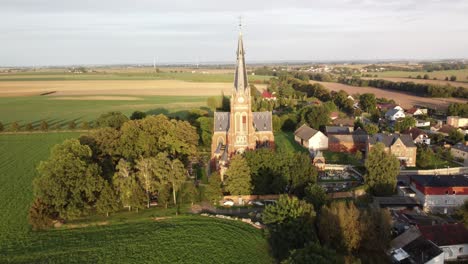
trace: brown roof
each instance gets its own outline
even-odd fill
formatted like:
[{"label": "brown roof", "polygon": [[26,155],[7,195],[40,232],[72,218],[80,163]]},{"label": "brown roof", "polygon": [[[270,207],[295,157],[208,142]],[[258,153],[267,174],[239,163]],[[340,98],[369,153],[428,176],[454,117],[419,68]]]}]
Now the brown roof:
[{"label": "brown roof", "polygon": [[426,239],[430,240],[439,246],[444,246],[453,245],[464,244],[468,243],[468,231],[463,224],[446,224],[444,225],[420,226],[419,229],[421,233]]},{"label": "brown roof", "polygon": [[412,138],[414,140],[421,135],[426,135],[426,133],[422,130],[418,128],[414,127],[414,128],[409,129],[402,132],[402,134],[409,134]]},{"label": "brown roof", "polygon": [[444,125],[437,131],[443,133],[447,133],[447,134],[451,132],[451,131],[456,128],[450,125]]},{"label": "brown roof", "polygon": [[334,120],[331,122],[335,125],[350,126],[354,126],[354,122],[355,122],[353,118],[338,118]]},{"label": "brown roof", "polygon": [[399,138],[406,147],[417,147],[414,143],[412,138],[407,134],[387,134],[379,133],[370,137],[369,143],[373,145],[379,142],[384,144],[387,148],[393,145],[398,138]]}]

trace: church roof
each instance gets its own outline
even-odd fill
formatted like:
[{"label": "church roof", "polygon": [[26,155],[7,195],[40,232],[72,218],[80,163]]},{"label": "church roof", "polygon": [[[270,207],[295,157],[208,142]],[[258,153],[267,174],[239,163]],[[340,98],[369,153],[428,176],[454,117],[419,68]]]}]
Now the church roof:
[{"label": "church roof", "polygon": [[236,69],[235,73],[234,86],[236,92],[244,92],[248,85],[248,81],[247,76],[245,64],[245,56],[244,58],[245,53],[243,45],[242,33],[240,31],[238,41],[237,58]]},{"label": "church roof", "polygon": [[230,114],[229,112],[215,112],[214,115],[214,131],[223,131],[227,132],[229,128]]},{"label": "church roof", "polygon": [[272,113],[270,112],[253,112],[253,124],[256,131],[273,131],[272,126]]}]

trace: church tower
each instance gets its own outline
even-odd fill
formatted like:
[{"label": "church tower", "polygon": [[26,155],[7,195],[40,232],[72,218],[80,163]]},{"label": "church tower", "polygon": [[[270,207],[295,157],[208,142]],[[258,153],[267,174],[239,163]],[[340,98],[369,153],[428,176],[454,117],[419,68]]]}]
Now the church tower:
[{"label": "church tower", "polygon": [[235,154],[261,147],[274,147],[274,138],[272,126],[272,112],[252,112],[252,106],[251,89],[248,83],[248,78],[245,63],[245,53],[242,32],[240,32],[238,38],[237,57],[232,94],[230,101],[230,112],[220,112],[216,111],[214,114],[214,125],[211,150],[212,161],[212,168],[216,170],[220,170],[223,175],[223,170],[227,168],[229,159]]}]

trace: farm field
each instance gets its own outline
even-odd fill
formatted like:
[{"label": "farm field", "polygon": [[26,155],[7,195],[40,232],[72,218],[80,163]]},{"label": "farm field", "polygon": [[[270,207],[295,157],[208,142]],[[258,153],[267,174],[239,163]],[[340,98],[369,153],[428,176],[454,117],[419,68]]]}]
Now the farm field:
[{"label": "farm field", "polygon": [[439,80],[443,80],[447,77],[449,77],[453,75],[457,77],[457,82],[468,82],[468,69],[464,69],[462,70],[458,70],[436,71],[431,72],[421,71],[414,71],[416,72],[408,71],[394,71],[374,72],[370,72],[368,73],[373,75],[377,74],[379,78],[382,77],[389,77],[408,78],[408,76],[412,76],[414,79],[418,75],[424,76],[424,74],[428,74],[430,78],[431,79],[436,78]]},{"label": "farm field", "polygon": [[395,91],[386,90],[378,88],[368,87],[359,87],[342,84],[341,83],[327,82],[311,81],[311,83],[319,83],[323,85],[330,90],[335,91],[343,90],[350,94],[354,94],[373,93],[377,97],[383,97],[388,99],[392,99],[399,104],[404,108],[410,108],[416,105],[420,105],[432,108],[438,110],[446,110],[449,104],[455,102],[464,103],[468,100],[466,100],[455,98],[439,98],[421,97],[413,95]]},{"label": "farm field", "polygon": [[216,262],[231,263],[273,263],[268,253],[268,246],[262,232],[244,223],[198,216],[183,215],[154,221],[154,210],[143,211],[132,221],[127,221],[125,213],[116,215],[110,223],[106,222],[100,225],[77,228],[67,228],[38,232],[31,231],[27,223],[27,211],[32,200],[32,181],[36,174],[35,168],[39,161],[47,157],[51,147],[67,138],[79,137],[79,133],[36,133],[30,134],[0,135],[0,206],[2,213],[0,220],[0,262],[13,263],[212,263]]},{"label": "farm field", "polygon": [[79,124],[81,121],[90,121],[94,120],[101,114],[111,111],[120,111],[128,116],[135,110],[143,111],[151,114],[168,113],[176,115],[184,115],[186,110],[202,107],[206,105],[206,97],[198,96],[124,96],[104,96],[106,97],[96,96],[91,97],[72,96],[64,98],[44,96],[23,96],[21,97],[0,97],[0,121],[7,127],[12,122],[17,122],[23,126],[31,122],[37,128],[42,120],[48,121],[49,127],[53,128],[58,125],[65,126],[72,120]]}]

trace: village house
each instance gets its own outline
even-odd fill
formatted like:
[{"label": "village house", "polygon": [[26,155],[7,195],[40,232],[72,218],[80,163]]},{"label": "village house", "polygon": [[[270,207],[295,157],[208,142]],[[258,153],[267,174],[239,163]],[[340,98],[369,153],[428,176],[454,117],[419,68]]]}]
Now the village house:
[{"label": "village house", "polygon": [[354,131],[354,127],[352,126],[326,126],[325,128],[325,132],[327,135],[336,134],[350,134]]},{"label": "village house", "polygon": [[339,112],[334,111],[330,113],[329,116],[331,120],[335,120],[339,118]]},{"label": "village house", "polygon": [[414,175],[410,177],[410,188],[416,193],[416,197],[423,206],[425,211],[435,213],[452,213],[457,208],[463,204],[466,199],[468,199],[468,177],[463,175],[449,175],[445,176],[435,175]]},{"label": "village house", "polygon": [[426,115],[428,113],[427,110],[428,109],[422,108],[415,107],[408,109],[406,112],[406,114],[409,116],[419,116]]},{"label": "village house", "polygon": [[308,125],[304,124],[300,127],[294,132],[295,140],[297,142],[301,145],[313,151],[322,150],[328,149],[328,140],[327,136],[322,133],[322,132],[309,127]]},{"label": "village house", "polygon": [[387,134],[379,133],[369,138],[368,153],[373,146],[378,143],[382,143],[384,145],[387,152],[392,154],[398,158],[402,166],[411,167],[416,166],[416,162],[417,148],[412,139],[410,135],[406,134]]},{"label": "village house", "polygon": [[404,111],[397,108],[394,108],[389,110],[385,113],[385,118],[392,121],[396,121],[398,119],[406,117]]},{"label": "village house", "polygon": [[273,93],[266,91],[268,90],[264,90],[261,95],[262,99],[262,100],[271,101],[276,101],[277,98],[276,97],[275,92],[271,92]]},{"label": "village house", "polygon": [[447,125],[448,125],[452,126],[456,128],[463,127],[467,127],[468,125],[468,118],[461,117],[457,116],[448,116],[447,119]]},{"label": "village house", "polygon": [[444,259],[447,261],[452,261],[468,257],[468,231],[466,227],[462,224],[440,224],[436,225],[431,225],[419,226],[419,230],[423,237],[437,245],[444,253]]},{"label": "village house", "polygon": [[406,134],[410,135],[412,139],[415,144],[423,144],[430,145],[430,139],[426,132],[418,128],[412,128],[402,132],[402,134]]},{"label": "village house", "polygon": [[377,107],[380,111],[387,111],[393,109],[395,109],[403,111],[403,108],[398,105],[391,103],[379,103],[378,102]]},{"label": "village house", "polygon": [[430,121],[422,120],[416,120],[415,126],[418,127],[429,127],[430,125]]},{"label": "village house", "polygon": [[367,148],[369,137],[365,131],[361,129],[356,130],[349,133],[336,133],[338,134],[331,133],[327,133],[328,137],[328,149],[333,152],[345,152],[354,153],[358,151],[365,153]]},{"label": "village house", "polygon": [[468,142],[464,143],[466,144],[460,143],[456,144],[452,146],[450,150],[451,154],[454,158],[463,162],[465,166],[468,166]]},{"label": "village house", "polygon": [[438,124],[437,125],[430,127],[430,131],[433,132],[441,134],[445,136],[448,136],[450,132],[456,128],[450,125],[444,124],[445,125]]}]

